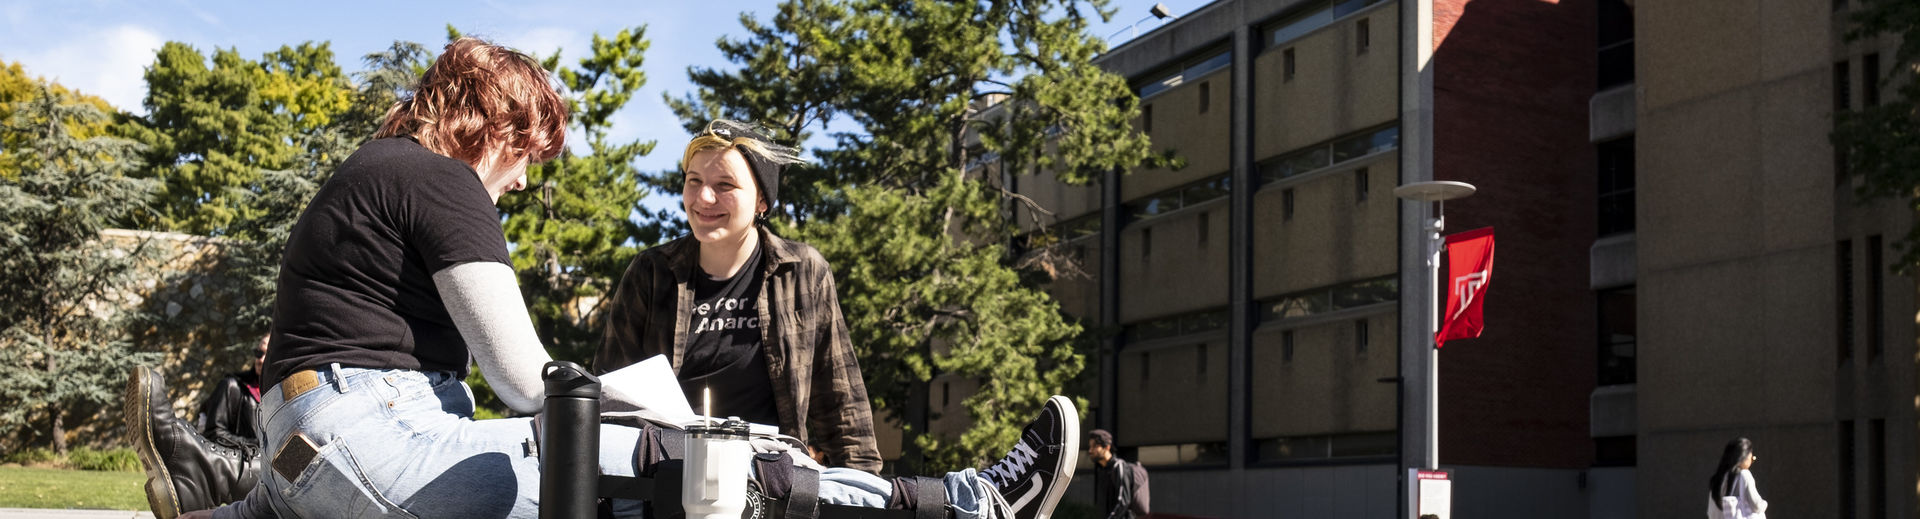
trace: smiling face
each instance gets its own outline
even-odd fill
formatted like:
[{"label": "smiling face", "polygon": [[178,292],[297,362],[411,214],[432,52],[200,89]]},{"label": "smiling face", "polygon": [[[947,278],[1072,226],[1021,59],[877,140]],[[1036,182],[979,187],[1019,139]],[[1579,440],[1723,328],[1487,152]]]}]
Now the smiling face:
[{"label": "smiling face", "polygon": [[697,151],[685,166],[685,180],[683,190],[683,205],[693,236],[702,243],[729,243],[740,240],[750,232],[756,215],[767,210],[767,205],[762,201],[746,160],[737,149],[730,148]]}]

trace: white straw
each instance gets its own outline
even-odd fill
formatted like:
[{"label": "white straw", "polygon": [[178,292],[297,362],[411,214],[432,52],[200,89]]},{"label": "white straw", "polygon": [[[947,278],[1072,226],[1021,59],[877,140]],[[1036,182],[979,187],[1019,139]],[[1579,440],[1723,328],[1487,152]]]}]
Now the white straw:
[{"label": "white straw", "polygon": [[703,414],[706,418],[707,424],[710,428],[712,424],[711,399],[711,391],[710,386],[703,387]]}]

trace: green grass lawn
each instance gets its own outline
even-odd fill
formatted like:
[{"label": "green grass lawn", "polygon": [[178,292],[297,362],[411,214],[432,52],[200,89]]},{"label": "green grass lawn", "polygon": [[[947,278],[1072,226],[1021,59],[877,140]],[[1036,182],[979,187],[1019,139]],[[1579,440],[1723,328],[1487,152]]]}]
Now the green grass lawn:
[{"label": "green grass lawn", "polygon": [[0,508],[100,509],[121,510],[148,510],[143,490],[144,476],[143,472],[117,471],[92,471],[10,466],[0,466]]}]

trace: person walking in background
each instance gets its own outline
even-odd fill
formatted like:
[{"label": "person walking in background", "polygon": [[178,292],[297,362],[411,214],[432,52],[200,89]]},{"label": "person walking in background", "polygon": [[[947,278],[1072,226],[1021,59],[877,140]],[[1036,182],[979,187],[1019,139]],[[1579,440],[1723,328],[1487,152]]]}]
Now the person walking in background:
[{"label": "person walking in background", "polygon": [[1757,457],[1753,454],[1750,440],[1743,437],[1734,439],[1727,444],[1721,459],[1709,481],[1709,505],[1707,510],[1709,519],[1765,519],[1767,503],[1759,494],[1754,478],[1749,469]]},{"label": "person walking in background", "polygon": [[1127,462],[1113,453],[1113,439],[1111,433],[1103,429],[1093,429],[1086,439],[1088,457],[1094,462],[1094,505],[1105,512],[1103,516],[1109,519],[1129,519],[1147,516],[1150,512],[1150,495],[1144,480],[1144,473],[1136,465]]}]

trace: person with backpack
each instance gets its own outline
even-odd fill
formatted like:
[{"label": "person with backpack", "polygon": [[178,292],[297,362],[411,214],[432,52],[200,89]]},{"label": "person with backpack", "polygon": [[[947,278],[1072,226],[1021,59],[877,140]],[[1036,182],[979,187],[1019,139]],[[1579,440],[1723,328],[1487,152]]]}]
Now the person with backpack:
[{"label": "person with backpack", "polygon": [[1088,435],[1086,442],[1089,459],[1095,462],[1094,470],[1094,505],[1105,512],[1103,516],[1109,519],[1130,519],[1146,517],[1150,514],[1150,493],[1148,477],[1145,468],[1136,463],[1129,463],[1114,454],[1112,434],[1104,429],[1094,429]]}]

